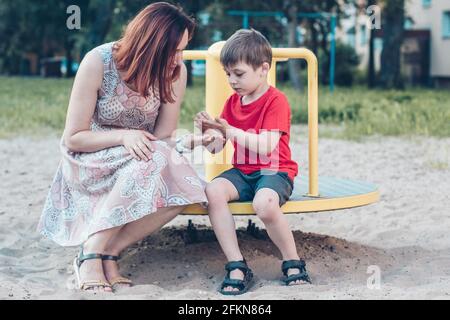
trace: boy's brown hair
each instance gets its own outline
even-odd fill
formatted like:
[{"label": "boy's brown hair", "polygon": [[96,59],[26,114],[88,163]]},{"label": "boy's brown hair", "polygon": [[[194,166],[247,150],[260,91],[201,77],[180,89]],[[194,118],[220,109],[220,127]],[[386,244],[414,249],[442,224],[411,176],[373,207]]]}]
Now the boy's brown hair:
[{"label": "boy's brown hair", "polygon": [[271,66],[272,58],[272,49],[270,44],[266,37],[256,30],[252,29],[241,29],[232,35],[226,42],[221,52],[220,59],[223,66],[228,67],[233,66],[240,62],[243,62],[252,66],[255,71],[259,67],[266,62]]}]

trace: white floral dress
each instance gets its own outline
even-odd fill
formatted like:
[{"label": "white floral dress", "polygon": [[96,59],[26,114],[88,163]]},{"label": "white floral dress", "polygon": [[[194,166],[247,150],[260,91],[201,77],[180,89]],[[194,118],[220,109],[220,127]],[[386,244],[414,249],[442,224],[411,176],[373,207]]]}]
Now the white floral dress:
[{"label": "white floral dress", "polygon": [[[77,246],[87,240],[89,236],[102,230],[121,226],[144,217],[164,207],[181,206],[197,203],[205,205],[207,201],[204,189],[205,183],[198,176],[187,160],[176,151],[171,140],[153,142],[155,150],[149,162],[141,162],[134,159],[123,146],[114,147],[91,153],[75,153],[69,151],[62,140],[60,146],[62,158],[46,200],[38,227],[38,231],[62,246]],[[91,131],[106,131],[119,128],[141,129],[153,132],[161,103],[157,95],[146,98],[126,86],[116,68],[112,55],[112,42],[93,49],[101,54],[104,66],[104,76],[101,89],[98,94],[97,104],[91,124]]]}]

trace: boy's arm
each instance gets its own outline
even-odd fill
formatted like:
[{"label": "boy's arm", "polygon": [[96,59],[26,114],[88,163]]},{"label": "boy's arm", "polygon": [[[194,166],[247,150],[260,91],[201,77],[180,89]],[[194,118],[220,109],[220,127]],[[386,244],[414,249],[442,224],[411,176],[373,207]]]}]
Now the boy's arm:
[{"label": "boy's arm", "polygon": [[268,155],[275,150],[281,138],[282,132],[274,130],[266,131],[259,133],[260,134],[246,132],[241,129],[231,126],[225,119],[216,118],[216,121],[203,120],[202,123],[203,127],[207,130],[215,129],[220,131],[226,138],[234,141],[238,144],[253,152],[263,155]]},{"label": "boy's arm", "polygon": [[229,126],[231,127],[228,131],[227,138],[236,141],[236,143],[255,153],[263,155],[269,155],[275,150],[279,143],[282,133],[283,132],[277,131],[265,131],[258,134],[246,132],[240,129]]},{"label": "boy's arm", "polygon": [[230,138],[234,138],[237,143],[244,146],[248,149],[262,155],[268,155],[276,149],[280,141],[282,134],[289,132],[289,126],[291,117],[289,103],[285,95],[280,94],[270,102],[270,106],[266,109],[261,127],[260,134],[253,134],[234,128],[230,128]]}]

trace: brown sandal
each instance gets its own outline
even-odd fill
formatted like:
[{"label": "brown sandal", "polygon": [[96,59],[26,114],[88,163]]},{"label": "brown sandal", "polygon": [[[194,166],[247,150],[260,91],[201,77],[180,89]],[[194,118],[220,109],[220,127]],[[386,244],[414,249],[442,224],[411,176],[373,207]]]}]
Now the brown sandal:
[{"label": "brown sandal", "polygon": [[[109,281],[112,287],[119,284],[128,285],[131,287],[133,284],[133,283],[130,279],[120,276]],[[107,255],[102,255],[102,260],[107,260],[116,261],[116,263],[119,259],[119,256]]]},{"label": "brown sandal", "polygon": [[73,264],[78,284],[78,288],[83,291],[90,291],[90,289],[98,287],[108,288],[112,288],[111,284],[108,283],[101,280],[88,280],[81,282],[80,272],[80,268],[84,261],[89,260],[98,259],[102,259],[102,254],[90,254],[84,255],[82,247],[78,257],[75,257]]}]

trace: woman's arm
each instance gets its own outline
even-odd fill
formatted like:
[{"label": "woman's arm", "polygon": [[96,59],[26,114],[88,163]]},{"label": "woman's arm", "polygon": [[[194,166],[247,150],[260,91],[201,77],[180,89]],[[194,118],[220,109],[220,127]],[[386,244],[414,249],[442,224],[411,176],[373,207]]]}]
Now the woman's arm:
[{"label": "woman's arm", "polygon": [[175,102],[173,103],[166,103],[161,105],[157,121],[155,127],[154,136],[162,140],[172,136],[173,132],[177,129],[180,112],[180,108],[185,95],[187,79],[187,71],[186,67],[183,62],[181,65],[180,77],[173,83],[173,87]]},{"label": "woman's arm", "polygon": [[157,139],[151,134],[142,130],[136,130],[120,129],[101,132],[95,132],[91,131],[90,126],[95,109],[98,96],[98,91],[102,85],[103,77],[103,64],[100,54],[91,51],[83,60],[77,73],[74,83],[68,109],[64,138],[65,145],[70,151],[77,152],[94,152],[108,148],[123,145],[135,159],[147,161],[150,159],[153,148],[150,141]]},{"label": "woman's arm", "polygon": [[90,125],[96,105],[98,92],[101,86],[103,78],[103,63],[101,57],[98,53],[90,51],[83,60],[75,78],[71,95],[68,109],[64,134],[64,141],[67,148],[74,152],[93,152],[122,144],[122,138],[123,134],[122,130],[116,130],[105,132],[91,132]]}]

